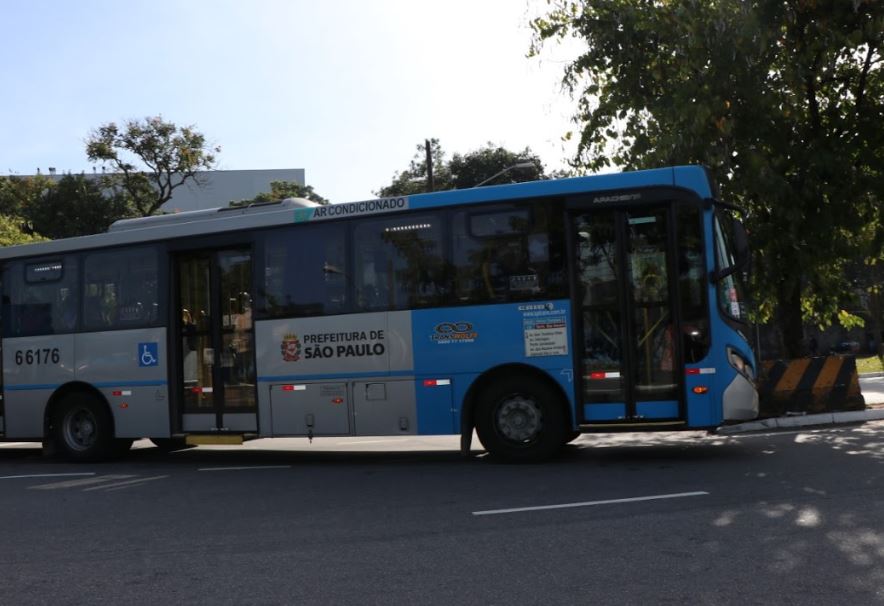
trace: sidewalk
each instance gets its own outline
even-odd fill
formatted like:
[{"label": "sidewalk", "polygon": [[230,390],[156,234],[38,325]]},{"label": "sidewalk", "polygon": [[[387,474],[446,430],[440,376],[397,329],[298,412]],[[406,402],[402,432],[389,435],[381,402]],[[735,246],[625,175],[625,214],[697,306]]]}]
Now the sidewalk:
[{"label": "sidewalk", "polygon": [[798,427],[821,426],[847,424],[884,419],[884,372],[878,372],[860,375],[860,387],[867,406],[866,410],[802,415],[795,415],[751,421],[735,425],[721,427],[716,433],[723,435],[778,429],[793,429]]}]

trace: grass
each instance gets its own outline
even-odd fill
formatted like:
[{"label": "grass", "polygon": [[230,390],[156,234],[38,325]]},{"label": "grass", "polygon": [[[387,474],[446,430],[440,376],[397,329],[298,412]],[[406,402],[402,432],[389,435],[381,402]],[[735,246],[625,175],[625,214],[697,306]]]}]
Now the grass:
[{"label": "grass", "polygon": [[861,374],[863,373],[878,372],[884,371],[884,365],[882,365],[882,358],[875,356],[871,356],[867,357],[857,357],[856,360],[857,371]]}]

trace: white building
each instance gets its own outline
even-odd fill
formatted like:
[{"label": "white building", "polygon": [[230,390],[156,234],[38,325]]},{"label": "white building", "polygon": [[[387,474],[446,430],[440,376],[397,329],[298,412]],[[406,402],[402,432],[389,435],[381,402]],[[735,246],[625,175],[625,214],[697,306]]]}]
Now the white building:
[{"label": "white building", "polygon": [[265,170],[229,170],[207,171],[197,173],[201,186],[189,181],[173,191],[173,197],[161,207],[164,212],[185,211],[227,206],[230,202],[253,198],[263,192],[270,192],[272,181],[282,181],[295,182],[302,186],[305,186],[305,169],[267,169]]}]

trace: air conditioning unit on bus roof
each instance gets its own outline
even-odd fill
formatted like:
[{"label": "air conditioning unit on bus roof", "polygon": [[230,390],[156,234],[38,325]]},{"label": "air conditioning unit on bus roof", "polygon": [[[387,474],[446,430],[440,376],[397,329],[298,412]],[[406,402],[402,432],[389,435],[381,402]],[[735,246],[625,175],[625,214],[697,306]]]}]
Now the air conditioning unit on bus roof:
[{"label": "air conditioning unit on bus roof", "polygon": [[298,208],[312,208],[320,205],[310,200],[302,198],[287,198],[281,201],[255,204],[239,207],[225,207],[188,211],[138,218],[118,220],[109,227],[108,233],[180,224],[185,223],[229,218],[238,215],[249,215],[287,211]]}]

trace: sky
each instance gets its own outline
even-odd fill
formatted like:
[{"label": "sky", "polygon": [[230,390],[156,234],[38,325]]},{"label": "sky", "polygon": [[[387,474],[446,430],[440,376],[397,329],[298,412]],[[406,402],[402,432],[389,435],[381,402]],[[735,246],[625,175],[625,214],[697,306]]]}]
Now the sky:
[{"label": "sky", "polygon": [[334,203],[368,199],[407,166],[424,139],[437,137],[447,154],[472,152],[490,142],[517,152],[529,146],[549,170],[565,167],[574,145],[562,142],[577,104],[560,87],[563,70],[570,56],[568,47],[548,47],[539,58],[526,58],[532,39],[528,21],[548,7],[544,0],[239,0],[125,0],[0,0],[3,23],[0,54],[4,59],[0,89],[0,175],[29,174],[55,167],[58,172],[92,172],[83,145],[90,132],[101,124],[158,115],[177,124],[195,126],[214,145],[221,145],[217,168],[229,170],[304,168],[307,184]]}]

